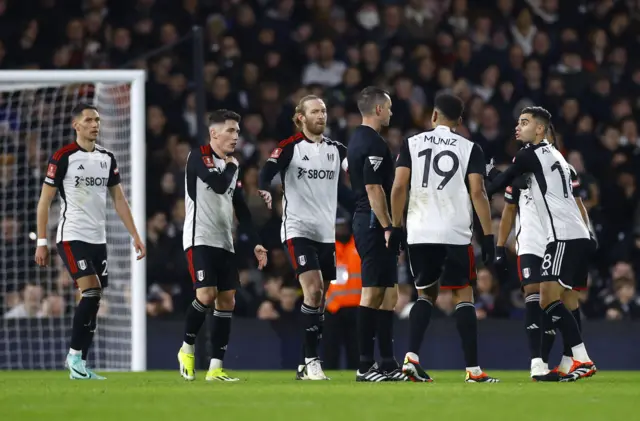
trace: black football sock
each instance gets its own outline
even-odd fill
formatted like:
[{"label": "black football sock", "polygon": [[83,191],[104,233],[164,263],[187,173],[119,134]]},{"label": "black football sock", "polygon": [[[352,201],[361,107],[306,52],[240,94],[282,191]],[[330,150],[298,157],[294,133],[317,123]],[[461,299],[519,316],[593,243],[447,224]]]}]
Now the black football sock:
[{"label": "black football sock", "polygon": [[319,346],[322,339],[323,334],[324,322],[325,318],[323,309],[319,309],[318,318],[318,333],[317,337],[318,345]]},{"label": "black football sock", "polygon": [[[92,319],[90,324],[89,329],[86,333],[85,341],[84,345],[82,349],[82,360],[87,361],[88,359],[88,353],[93,341],[94,336],[97,325],[97,313]],[[99,305],[98,308],[99,311]]]},{"label": "black football sock", "polygon": [[305,359],[318,358],[318,341],[319,319],[319,307],[312,307],[302,303],[301,310],[304,328],[305,329],[304,336]]},{"label": "black football sock", "polygon": [[525,327],[530,351],[531,359],[537,358],[541,358],[541,353],[542,333],[541,335],[542,317],[543,312],[540,306],[540,297],[539,292],[525,296]]},{"label": "black football sock", "polygon": [[546,314],[550,316],[553,325],[559,329],[563,337],[564,349],[570,349],[582,343],[582,338],[575,319],[569,310],[563,305],[561,301],[557,300],[548,305],[544,310]]},{"label": "black football sock", "polygon": [[393,310],[385,310],[379,309],[378,314],[377,337],[380,356],[382,360],[381,367],[382,371],[390,372],[398,368],[398,364],[395,359],[394,352],[393,328],[394,314]]},{"label": "black football sock", "polygon": [[433,307],[433,305],[429,299],[425,297],[419,297],[411,309],[409,320],[409,347],[408,351],[419,355],[420,350],[424,335],[429,325]]},{"label": "black football sock", "polygon": [[209,311],[209,307],[203,304],[196,298],[188,308],[186,316],[185,324],[184,343],[194,346],[197,335],[205,320],[207,312]]},{"label": "black football sock", "polygon": [[374,351],[376,328],[376,321],[378,310],[369,307],[359,306],[358,315],[358,338],[360,358],[359,369],[360,373],[365,373],[370,369],[374,361]]},{"label": "black football sock", "polygon": [[82,297],[76,308],[73,320],[70,348],[81,353],[86,343],[88,333],[90,329],[92,319],[96,316],[99,306],[101,295],[101,288],[90,288],[82,291]]},{"label": "black football sock", "polygon": [[550,353],[553,347],[554,342],[556,337],[556,330],[555,326],[552,321],[551,316],[544,312],[541,307],[541,332],[541,357],[544,362],[547,363],[549,362]]},{"label": "black football sock", "polygon": [[211,334],[212,356],[213,359],[223,360],[229,341],[233,311],[227,311],[215,309],[213,313]]},{"label": "black football sock", "polygon": [[[582,330],[581,327],[581,318],[580,311],[581,310],[577,309],[572,311],[571,312],[576,322],[579,332],[583,331]],[[565,356],[572,357],[573,353],[572,349],[569,347],[567,347],[566,342],[563,347],[563,355]]]},{"label": "black football sock", "polygon": [[456,306],[455,315],[457,329],[461,339],[466,367],[478,367],[477,348],[477,318],[474,305],[470,302],[461,302]]}]

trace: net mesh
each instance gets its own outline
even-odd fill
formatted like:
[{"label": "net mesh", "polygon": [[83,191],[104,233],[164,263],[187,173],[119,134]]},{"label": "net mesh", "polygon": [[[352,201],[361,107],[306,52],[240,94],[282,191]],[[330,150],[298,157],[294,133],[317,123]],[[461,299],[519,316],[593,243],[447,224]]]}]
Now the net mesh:
[{"label": "net mesh", "polygon": [[[0,360],[0,369],[62,369],[68,348],[73,314],[79,296],[55,248],[55,236],[61,205],[57,196],[49,212],[48,235],[52,257],[50,267],[38,269],[34,261],[37,204],[49,157],[62,146],[75,141],[75,134],[71,126],[71,109],[82,101],[98,106],[102,122],[98,143],[113,152],[117,159],[125,194],[130,197],[131,180],[130,131],[130,84],[69,84],[51,85],[0,83]],[[104,370],[125,370],[131,367],[131,313],[130,308],[131,240],[108,198],[107,231],[109,286],[104,292],[99,313],[98,326],[89,357],[89,365]]]}]

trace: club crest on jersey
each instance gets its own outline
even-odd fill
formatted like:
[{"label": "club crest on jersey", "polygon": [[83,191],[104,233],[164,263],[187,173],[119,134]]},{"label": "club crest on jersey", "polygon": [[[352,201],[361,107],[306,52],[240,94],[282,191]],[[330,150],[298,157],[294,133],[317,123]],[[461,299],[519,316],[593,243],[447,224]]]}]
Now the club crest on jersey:
[{"label": "club crest on jersey", "polygon": [[270,157],[273,158],[277,159],[280,155],[282,151],[282,149],[281,148],[277,148],[275,149],[274,149]]},{"label": "club crest on jersey", "polygon": [[383,160],[383,157],[373,156],[369,156],[368,158],[373,169],[375,172],[379,168]]},{"label": "club crest on jersey", "polygon": [[87,268],[87,264],[85,260],[82,260],[78,261],[78,266],[80,270],[85,270]]},{"label": "club crest on jersey", "polygon": [[305,255],[302,255],[298,257],[298,261],[301,266],[305,266],[307,262],[307,260]]},{"label": "club crest on jersey", "polygon": [[102,161],[100,162],[100,166],[102,169],[106,169],[107,167],[107,163],[106,161]]},{"label": "club crest on jersey", "polygon": [[53,164],[49,164],[47,171],[47,177],[51,177],[51,178],[55,177],[57,170],[57,165]]},{"label": "club crest on jersey", "polygon": [[327,159],[331,162],[333,162],[335,159],[335,154],[333,153],[328,153],[327,155]]},{"label": "club crest on jersey", "polygon": [[523,276],[526,280],[527,279],[530,277],[531,273],[530,268],[524,268],[523,271]]},{"label": "club crest on jersey", "polygon": [[213,159],[211,156],[203,156],[202,158],[204,163],[207,168],[214,168],[215,166]]},{"label": "club crest on jersey", "polygon": [[198,270],[197,273],[197,280],[199,281],[203,281],[205,277],[205,271],[203,270]]}]

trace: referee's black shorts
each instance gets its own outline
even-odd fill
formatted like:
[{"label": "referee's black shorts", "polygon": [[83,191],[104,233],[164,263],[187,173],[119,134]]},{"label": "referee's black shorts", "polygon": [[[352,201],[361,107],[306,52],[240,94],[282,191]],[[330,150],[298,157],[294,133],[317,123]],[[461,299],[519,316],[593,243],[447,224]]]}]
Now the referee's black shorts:
[{"label": "referee's black shorts", "polygon": [[372,216],[368,213],[355,213],[352,226],[356,247],[361,259],[361,275],[363,287],[394,287],[397,283],[397,255],[386,247],[384,232],[375,219],[372,224]]}]

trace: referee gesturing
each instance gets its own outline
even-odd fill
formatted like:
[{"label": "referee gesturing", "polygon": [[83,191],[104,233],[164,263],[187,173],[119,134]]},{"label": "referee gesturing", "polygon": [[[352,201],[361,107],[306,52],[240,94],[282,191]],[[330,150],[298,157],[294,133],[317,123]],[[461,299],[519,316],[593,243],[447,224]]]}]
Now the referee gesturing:
[{"label": "referee gesturing", "polygon": [[[387,248],[386,244],[390,234],[391,222],[389,208],[390,196],[394,175],[394,160],[386,142],[379,134],[382,127],[388,125],[391,115],[391,100],[389,94],[383,90],[375,87],[367,87],[359,94],[358,107],[362,116],[362,125],[355,129],[348,144],[348,157],[350,178],[353,191],[356,198],[356,208],[353,220],[353,231],[357,250],[362,260],[361,274],[362,280],[362,291],[358,319],[358,337],[360,356],[360,362],[356,377],[357,381],[377,382],[382,381],[408,381],[399,368],[393,354],[393,310],[397,300],[397,256]],[[374,340],[377,336],[382,363],[380,367],[374,362]]]}]

